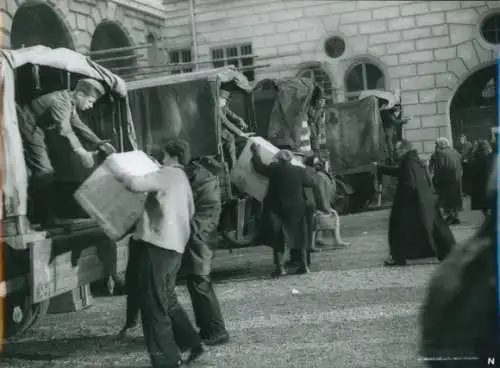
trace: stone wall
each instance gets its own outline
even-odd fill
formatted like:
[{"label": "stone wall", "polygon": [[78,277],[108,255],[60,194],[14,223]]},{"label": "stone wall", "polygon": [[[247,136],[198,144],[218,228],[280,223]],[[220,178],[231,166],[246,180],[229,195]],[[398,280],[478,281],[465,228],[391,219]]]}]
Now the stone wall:
[{"label": "stone wall", "polygon": [[[210,49],[215,46],[252,42],[254,54],[272,57],[255,64],[273,64],[271,68],[257,70],[257,79],[293,75],[310,62],[319,62],[331,78],[338,102],[344,100],[344,79],[347,70],[358,61],[365,59],[377,65],[385,74],[388,88],[401,88],[405,114],[416,116],[405,129],[405,137],[414,142],[421,153],[428,153],[433,150],[434,140],[439,136],[451,137],[448,111],[451,98],[456,88],[471,72],[494,59],[493,47],[484,42],[479,33],[478,25],[485,14],[500,6],[500,1],[317,1],[273,0],[248,0],[242,1],[196,0],[195,9],[197,53],[200,60],[210,67]],[[189,13],[189,1],[164,1],[167,18],[164,38],[168,47],[189,46],[192,40]],[[324,53],[324,42],[330,35],[339,35],[345,40],[347,48],[344,54],[338,59],[331,59]]]},{"label": "stone wall", "polygon": [[[72,46],[76,51],[84,53],[89,51],[92,37],[97,26],[104,20],[116,23],[126,35],[132,45],[145,44],[149,34],[153,34],[156,39],[161,43],[161,35],[164,24],[164,12],[160,3],[156,4],[157,9],[145,1],[131,0],[124,1],[120,0],[111,1],[99,0],[53,0],[41,1],[19,0],[3,0],[7,6],[0,8],[0,16],[2,21],[0,29],[0,46],[9,48],[12,25],[16,12],[21,6],[33,3],[45,3],[53,9],[66,29],[72,42]],[[140,49],[136,51],[144,57],[139,65],[148,63],[148,54],[147,49]]]}]

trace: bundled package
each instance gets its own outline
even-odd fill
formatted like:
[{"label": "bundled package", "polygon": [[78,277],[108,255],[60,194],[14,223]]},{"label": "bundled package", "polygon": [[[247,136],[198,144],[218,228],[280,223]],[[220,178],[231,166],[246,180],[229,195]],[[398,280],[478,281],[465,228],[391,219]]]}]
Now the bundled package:
[{"label": "bundled package", "polygon": [[[261,137],[250,137],[239,158],[237,163],[231,173],[231,181],[237,188],[254,198],[262,202],[268,190],[268,179],[255,171],[252,161],[253,154],[250,148],[253,143],[256,143],[259,147],[260,156],[264,164],[268,165],[272,162],[279,149]],[[300,160],[296,158],[291,162],[295,165],[300,166],[304,166]]]},{"label": "bundled package", "polygon": [[143,213],[147,194],[132,192],[126,188],[124,184],[116,179],[114,172],[131,175],[146,175],[159,169],[159,165],[141,151],[132,151],[130,152],[112,154],[87,178],[74,194],[75,198],[80,205],[99,225],[111,240],[117,241],[123,238]]}]

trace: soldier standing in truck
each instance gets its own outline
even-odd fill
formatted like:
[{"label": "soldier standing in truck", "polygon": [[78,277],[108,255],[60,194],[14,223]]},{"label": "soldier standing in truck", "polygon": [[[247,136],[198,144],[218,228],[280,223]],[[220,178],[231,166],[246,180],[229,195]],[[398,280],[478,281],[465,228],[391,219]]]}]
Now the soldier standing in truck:
[{"label": "soldier standing in truck", "polygon": [[[48,93],[36,98],[27,105],[19,108],[22,115],[20,122],[20,130],[24,142],[26,163],[31,173],[31,187],[34,198],[37,220],[43,226],[56,225],[59,221],[56,212],[56,194],[53,186],[56,181],[65,182],[81,182],[89,172],[96,164],[98,152],[110,154],[116,151],[109,143],[102,140],[85,124],[81,121],[77,110],[84,111],[91,109],[97,100],[105,94],[105,90],[102,84],[94,79],[86,78],[79,81],[73,91],[64,90]],[[87,151],[82,144],[82,141],[92,147],[95,151]]]},{"label": "soldier standing in truck", "polygon": [[236,164],[237,160],[236,147],[236,136],[242,137],[249,136],[243,132],[248,128],[248,127],[244,120],[230,109],[227,105],[230,95],[229,91],[221,89],[219,93],[219,106],[221,111],[220,115],[222,132],[223,148],[230,170],[232,170]]},{"label": "soldier standing in truck", "polygon": [[402,113],[402,108],[400,102],[391,107],[389,104],[380,107],[380,113],[383,127],[385,135],[385,139],[387,148],[391,162],[395,162],[395,153],[394,144],[400,137],[397,136],[397,133],[400,127],[401,127],[408,122],[408,119],[403,118]]}]

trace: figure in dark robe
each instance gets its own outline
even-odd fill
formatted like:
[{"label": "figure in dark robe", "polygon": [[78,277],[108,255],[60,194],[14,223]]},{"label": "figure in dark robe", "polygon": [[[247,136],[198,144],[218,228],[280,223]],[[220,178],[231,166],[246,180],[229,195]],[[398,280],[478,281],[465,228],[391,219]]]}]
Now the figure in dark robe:
[{"label": "figure in dark robe", "polygon": [[307,241],[305,233],[305,223],[304,218],[306,211],[304,196],[304,187],[313,187],[313,180],[304,168],[296,166],[291,163],[293,155],[290,151],[282,150],[276,154],[275,161],[268,166],[263,163],[259,153],[258,145],[252,145],[253,156],[252,162],[256,171],[269,179],[269,187],[263,205],[266,209],[273,233],[271,237],[273,241],[273,251],[275,270],[271,276],[279,277],[286,274],[285,263],[285,248],[300,249],[300,265],[295,272],[299,274],[309,273],[307,262]]},{"label": "figure in dark robe", "polygon": [[440,260],[444,259],[455,242],[453,235],[440,213],[430,177],[424,164],[420,159],[416,150],[414,150],[410,142],[404,140],[397,143],[395,148],[396,156],[400,162],[399,166],[379,165],[379,173],[398,177],[398,182],[390,216],[389,227],[389,240],[390,258],[385,261],[386,266],[406,265],[407,259],[417,259],[435,256]]},{"label": "figure in dark robe", "polygon": [[450,142],[445,137],[439,137],[436,142],[433,182],[438,194],[439,204],[443,211],[448,224],[460,224],[459,213],[462,209],[463,205],[462,196],[462,176],[463,172],[462,163],[462,159],[459,153],[451,147]]},{"label": "figure in dark robe", "polygon": [[494,160],[491,145],[485,140],[480,140],[478,143],[478,147],[470,163],[471,179],[470,189],[471,201],[471,210],[481,210],[484,214],[491,205],[487,197],[487,184]]}]

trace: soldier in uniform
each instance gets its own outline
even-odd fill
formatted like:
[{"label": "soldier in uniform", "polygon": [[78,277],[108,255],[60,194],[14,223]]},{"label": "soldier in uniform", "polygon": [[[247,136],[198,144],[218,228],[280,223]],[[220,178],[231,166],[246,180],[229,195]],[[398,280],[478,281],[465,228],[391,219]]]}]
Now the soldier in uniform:
[{"label": "soldier in uniform", "polygon": [[[96,165],[98,152],[102,152],[107,155],[116,152],[114,148],[108,143],[99,138],[88,126],[81,121],[77,111],[85,111],[91,109],[97,100],[105,94],[105,89],[101,83],[93,79],[87,78],[79,81],[73,91],[67,90],[57,91],[45,94],[31,101],[27,106],[19,107],[20,119],[20,129],[23,140],[27,165],[31,173],[31,187],[37,210],[42,212],[38,213],[39,221],[42,225],[49,226],[58,223],[55,207],[56,200],[53,186],[54,182],[78,183],[85,179]],[[92,147],[94,151],[87,151],[82,144],[82,140],[87,145]]]},{"label": "soldier in uniform", "polygon": [[229,169],[232,170],[236,164],[237,160],[236,149],[236,141],[235,136],[245,137],[249,135],[242,132],[248,128],[248,127],[242,118],[232,111],[230,109],[227,105],[230,95],[229,91],[221,89],[219,93],[219,101],[220,115],[222,130],[223,148],[226,159],[228,161]]},{"label": "soldier in uniform", "polygon": [[403,118],[401,104],[397,103],[392,107],[387,106],[389,105],[382,106],[380,110],[380,114],[385,135],[385,139],[387,147],[392,163],[396,162],[394,143],[400,138],[397,135],[397,129],[408,122],[408,119]]},{"label": "soldier in uniform", "polygon": [[315,156],[325,160],[329,160],[329,152],[327,146],[326,119],[326,112],[325,110],[326,100],[320,89],[318,89],[313,95],[313,99],[308,114],[308,120],[311,133],[311,148]]}]

